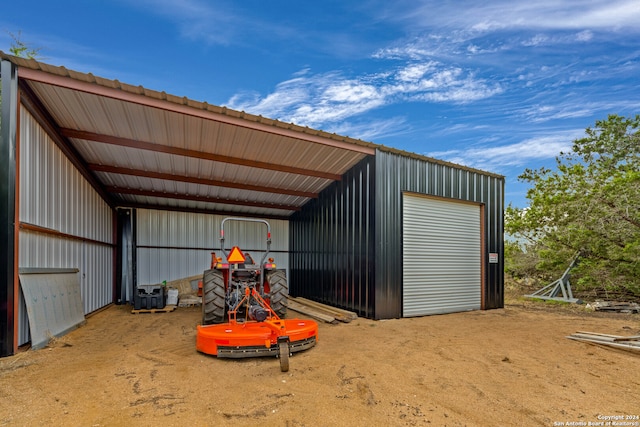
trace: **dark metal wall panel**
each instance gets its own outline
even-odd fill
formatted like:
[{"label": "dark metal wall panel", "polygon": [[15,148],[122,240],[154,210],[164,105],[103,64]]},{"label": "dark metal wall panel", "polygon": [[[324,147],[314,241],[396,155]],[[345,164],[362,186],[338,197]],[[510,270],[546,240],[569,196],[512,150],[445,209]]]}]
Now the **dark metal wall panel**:
[{"label": "dark metal wall panel", "polygon": [[[485,284],[483,305],[485,309],[503,307],[503,226],[504,178],[471,170],[404,156],[379,150],[376,154],[376,168],[375,185],[378,190],[375,205],[376,217],[375,290],[376,309],[375,318],[388,318],[401,317],[402,311],[402,192],[412,192],[480,203],[485,206],[484,229],[485,254],[484,265]],[[489,264],[488,253],[498,253],[498,262]]]},{"label": "dark metal wall panel", "polygon": [[374,201],[375,197],[374,184],[374,157],[367,157],[343,176],[342,181],[334,183],[322,192],[318,198],[308,203],[305,207],[290,218],[290,293],[294,296],[300,296],[355,311],[362,316],[375,317],[374,264]]},{"label": "dark metal wall panel", "polygon": [[0,67],[0,161],[0,252],[1,256],[0,261],[0,357],[8,356],[14,354],[15,320],[15,303],[18,296],[16,292],[15,239],[17,161],[17,105],[18,101],[17,78],[17,68],[8,61],[0,60]]},{"label": "dark metal wall panel", "polygon": [[[408,159],[399,156],[391,157],[385,156],[382,160],[377,157],[382,153],[376,153],[376,172],[375,183],[377,190],[375,202],[376,219],[375,230],[376,241],[375,262],[375,279],[376,319],[395,318],[401,317],[402,299],[402,210],[398,207],[402,205],[403,182],[408,179],[402,174],[413,173],[419,175],[424,190],[427,191],[427,184],[432,182],[434,171],[419,169],[414,171],[402,170],[401,164]],[[398,171],[394,179],[384,179],[385,176],[392,176],[394,171]]]},{"label": "dark metal wall panel", "polygon": [[498,254],[498,263],[487,263],[486,273],[485,308],[504,308],[504,180],[488,179],[488,199],[486,204],[488,213],[485,219],[487,224],[486,235],[487,254],[494,253]]},{"label": "dark metal wall panel", "polygon": [[[484,234],[483,263],[483,309],[503,307],[503,230],[504,178],[468,169],[379,150],[374,157],[367,158],[320,194],[319,198],[310,202],[290,219],[290,238],[291,294],[356,311],[359,315],[377,319],[402,317],[403,284],[402,237],[403,192],[410,192],[479,203],[484,209],[482,229]],[[490,253],[498,254],[498,262],[489,264],[488,257]]]},{"label": "dark metal wall panel", "polygon": [[133,292],[135,280],[134,275],[135,257],[136,253],[135,249],[135,235],[134,231],[135,217],[135,209],[121,208],[117,210],[117,239],[116,276],[116,302],[119,304],[129,302],[133,300]]}]

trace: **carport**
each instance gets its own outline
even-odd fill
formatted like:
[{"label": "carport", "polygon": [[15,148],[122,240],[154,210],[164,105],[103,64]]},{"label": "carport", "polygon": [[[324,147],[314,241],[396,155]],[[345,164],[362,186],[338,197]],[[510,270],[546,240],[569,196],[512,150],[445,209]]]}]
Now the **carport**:
[{"label": "carport", "polygon": [[21,102],[110,206],[136,206],[245,214],[287,218],[333,181],[340,180],[342,175],[365,156],[375,154],[375,145],[365,142],[227,109],[134,86],[32,61],[12,58],[19,66],[18,78]]},{"label": "carport", "polygon": [[[502,307],[502,198],[504,182],[503,177],[358,140],[224,108],[38,62],[0,53],[2,86],[1,188],[0,222],[2,226],[0,273],[0,326],[3,334],[1,355],[10,355],[24,339],[20,330],[27,318],[20,306],[19,269],[24,268],[80,268],[85,313],[89,313],[113,302],[122,302],[124,270],[132,266],[123,261],[123,238],[127,231],[125,216],[160,211],[163,216],[154,232],[167,228],[167,234],[184,232],[170,230],[171,221],[207,222],[210,217],[228,215],[258,217],[281,221],[289,236],[281,251],[289,254],[293,292],[357,311],[373,319],[402,316],[402,285],[396,280],[402,269],[402,232],[391,238],[393,245],[376,246],[395,232],[383,226],[390,201],[401,209],[403,193],[416,192],[442,198],[471,200],[479,206],[490,205],[482,220],[482,257],[500,260],[482,267],[483,308]],[[393,188],[393,201],[382,188],[406,167],[417,168],[416,189],[411,180]],[[205,256],[210,247],[169,242],[161,245],[169,259],[172,251],[189,250]],[[389,251],[397,251],[389,262],[400,265],[382,274]],[[212,227],[194,225],[189,232],[196,236]],[[318,246],[317,239],[332,240],[329,247]]]}]

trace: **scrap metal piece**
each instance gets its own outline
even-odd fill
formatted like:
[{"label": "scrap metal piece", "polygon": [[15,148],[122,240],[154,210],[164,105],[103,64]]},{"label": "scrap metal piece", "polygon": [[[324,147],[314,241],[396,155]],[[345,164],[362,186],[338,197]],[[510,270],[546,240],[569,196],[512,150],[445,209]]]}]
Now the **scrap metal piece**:
[{"label": "scrap metal piece", "polygon": [[572,261],[561,277],[557,280],[537,291],[528,295],[524,295],[525,297],[530,298],[546,300],[552,300],[570,303],[581,304],[583,301],[574,297],[572,291],[570,281],[570,272],[572,269],[578,262],[579,256],[579,252]]},{"label": "scrap metal piece", "polygon": [[589,332],[579,331],[566,337],[570,339],[584,342],[634,351],[640,351],[640,336],[621,336]]}]

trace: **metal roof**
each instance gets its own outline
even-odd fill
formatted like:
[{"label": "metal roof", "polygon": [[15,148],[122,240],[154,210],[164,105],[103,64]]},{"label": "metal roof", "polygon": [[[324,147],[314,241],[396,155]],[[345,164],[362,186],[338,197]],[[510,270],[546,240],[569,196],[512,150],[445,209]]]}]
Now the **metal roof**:
[{"label": "metal roof", "polygon": [[111,206],[129,206],[244,214],[287,218],[367,155],[375,155],[375,144],[274,120],[126,84],[6,54],[0,52],[0,57],[17,65],[22,104],[29,110],[85,175]]},{"label": "metal roof", "polygon": [[253,215],[287,218],[368,155],[374,155],[377,149],[425,159],[436,163],[453,164],[359,140],[279,121],[119,82],[28,59],[8,55],[0,51],[0,57],[17,65],[21,102],[46,130],[62,150],[110,205]]}]

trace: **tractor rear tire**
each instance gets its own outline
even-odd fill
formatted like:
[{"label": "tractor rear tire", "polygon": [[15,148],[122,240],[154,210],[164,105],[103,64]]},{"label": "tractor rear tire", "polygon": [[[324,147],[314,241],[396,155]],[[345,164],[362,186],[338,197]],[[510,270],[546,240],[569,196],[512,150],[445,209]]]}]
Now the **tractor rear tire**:
[{"label": "tractor rear tire", "polygon": [[225,288],[223,273],[220,270],[211,269],[205,271],[203,277],[202,325],[217,324],[225,322],[226,307]]},{"label": "tractor rear tire", "polygon": [[288,287],[285,270],[274,270],[266,273],[266,279],[269,285],[270,292],[269,293],[270,306],[277,316],[283,319],[285,318],[287,309]]}]

